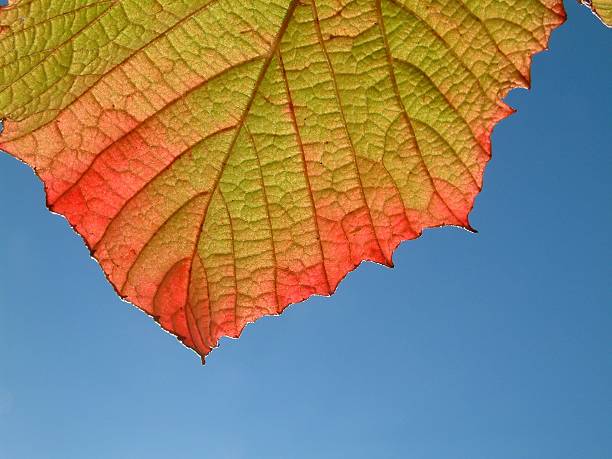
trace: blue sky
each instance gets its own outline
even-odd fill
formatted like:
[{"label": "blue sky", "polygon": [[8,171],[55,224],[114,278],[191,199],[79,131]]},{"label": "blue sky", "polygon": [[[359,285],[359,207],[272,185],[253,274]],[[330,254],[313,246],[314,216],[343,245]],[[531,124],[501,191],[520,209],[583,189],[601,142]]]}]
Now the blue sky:
[{"label": "blue sky", "polygon": [[612,226],[612,152],[610,146],[612,114],[612,34],[585,9],[568,0],[569,22],[553,34],[550,52],[538,55],[533,63],[533,91],[515,90],[507,99],[519,112],[497,126],[493,138],[494,155],[470,220],[480,234],[449,228],[428,231],[422,239],[403,244],[396,253],[394,270],[367,263],[348,277],[332,298],[316,298],[289,308],[281,318],[266,318],[247,328],[240,341],[224,340],[203,368],[196,357],[134,307],[120,301],[83,245],[63,219],[45,210],[42,185],[24,164],[0,154],[0,459],[250,458],[573,459],[609,459],[612,453],[612,250],[609,233]]}]

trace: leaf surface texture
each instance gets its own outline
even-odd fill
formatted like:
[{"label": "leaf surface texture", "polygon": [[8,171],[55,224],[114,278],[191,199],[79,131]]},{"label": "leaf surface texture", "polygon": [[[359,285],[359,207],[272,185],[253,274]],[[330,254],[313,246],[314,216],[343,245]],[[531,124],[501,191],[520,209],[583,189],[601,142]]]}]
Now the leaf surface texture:
[{"label": "leaf surface texture", "polygon": [[246,324],[316,294],[331,295],[343,277],[365,259],[392,266],[392,252],[401,241],[418,237],[425,228],[450,224],[469,228],[468,215],[482,184],[483,172],[491,153],[490,135],[494,125],[512,111],[500,100],[511,88],[528,86],[531,56],[546,47],[550,32],[566,18],[560,0],[166,0],[63,0],[20,0],[0,10],[0,114],[5,122],[0,147],[32,166],[45,184],[49,209],[64,215],[84,240],[119,294],[158,320],[163,327],[204,358],[223,336],[238,337]]},{"label": "leaf surface texture", "polygon": [[583,4],[587,5],[602,22],[609,27],[612,27],[612,0],[582,0]]}]

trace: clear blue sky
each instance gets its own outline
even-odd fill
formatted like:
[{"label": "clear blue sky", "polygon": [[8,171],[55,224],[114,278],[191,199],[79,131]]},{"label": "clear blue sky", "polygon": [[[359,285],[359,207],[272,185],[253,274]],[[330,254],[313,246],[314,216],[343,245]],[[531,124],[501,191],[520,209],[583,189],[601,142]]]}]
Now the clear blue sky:
[{"label": "clear blue sky", "polygon": [[203,368],[197,357],[137,310],[119,300],[82,243],[62,218],[46,212],[41,184],[25,165],[0,154],[0,459],[156,459],[160,458],[269,459],[374,459],[609,459],[612,455],[612,199],[612,30],[607,30],[584,8],[569,0],[569,22],[554,34],[550,52],[535,57],[532,92],[514,91],[507,100],[520,111],[499,125],[494,134],[494,158],[486,172],[484,190],[470,219],[480,234],[450,228],[428,231],[422,239],[403,244],[396,254],[396,270],[367,263],[347,278],[333,298],[316,298],[288,309],[281,318],[266,318],[248,327],[240,341],[225,340]]}]

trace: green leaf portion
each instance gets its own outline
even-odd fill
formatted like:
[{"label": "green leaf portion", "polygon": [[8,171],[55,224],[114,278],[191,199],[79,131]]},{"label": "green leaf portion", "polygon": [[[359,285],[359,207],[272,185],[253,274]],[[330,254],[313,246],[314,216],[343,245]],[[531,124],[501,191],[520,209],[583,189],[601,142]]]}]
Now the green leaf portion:
[{"label": "green leaf portion", "polygon": [[582,3],[589,7],[594,13],[603,23],[609,27],[612,27],[612,0],[582,0]]},{"label": "green leaf portion", "polygon": [[512,111],[500,100],[511,88],[529,85],[531,56],[546,47],[551,30],[565,19],[560,0],[221,0],[164,1],[18,0],[1,11],[0,114],[6,121],[0,147],[32,165],[44,182],[50,208],[65,216],[85,240],[119,294],[141,308],[204,357],[223,336],[238,336],[246,324],[315,294],[331,294],[343,277],[365,259],[391,266],[393,251],[401,241],[418,237],[428,226],[455,225],[470,229],[468,215],[481,188],[483,172],[490,155],[490,133],[496,123]]}]

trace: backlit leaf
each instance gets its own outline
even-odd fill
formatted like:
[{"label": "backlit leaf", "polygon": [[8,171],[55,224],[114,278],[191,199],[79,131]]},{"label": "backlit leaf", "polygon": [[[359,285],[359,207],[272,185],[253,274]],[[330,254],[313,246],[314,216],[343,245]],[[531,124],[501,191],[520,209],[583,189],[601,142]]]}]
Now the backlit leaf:
[{"label": "backlit leaf", "polygon": [[315,294],[330,295],[344,276],[365,259],[392,266],[392,252],[401,241],[418,237],[427,226],[454,225],[470,228],[468,215],[482,184],[483,171],[490,156],[490,134],[495,124],[512,112],[500,99],[513,87],[528,87],[531,56],[546,47],[550,32],[565,19],[561,0],[63,0],[15,0],[0,12],[0,114],[5,122],[0,147],[31,165],[44,182],[50,209],[63,215],[82,236],[119,294],[152,316],[204,358],[223,336],[237,337],[246,324]]},{"label": "backlit leaf", "polygon": [[605,24],[609,27],[612,27],[612,0],[582,0],[582,3],[589,7],[601,20]]}]

